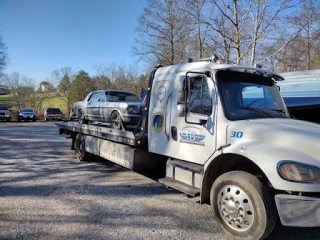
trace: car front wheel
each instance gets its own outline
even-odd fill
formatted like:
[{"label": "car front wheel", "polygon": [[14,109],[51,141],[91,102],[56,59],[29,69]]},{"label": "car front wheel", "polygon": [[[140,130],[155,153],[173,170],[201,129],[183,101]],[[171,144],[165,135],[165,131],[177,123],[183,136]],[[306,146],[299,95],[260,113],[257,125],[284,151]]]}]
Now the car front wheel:
[{"label": "car front wheel", "polygon": [[88,122],[88,121],[85,117],[83,110],[80,109],[78,113],[79,118],[79,122],[85,124],[89,123]]},{"label": "car front wheel", "polygon": [[215,216],[220,226],[224,231],[235,239],[241,239],[252,240],[263,239],[271,233],[275,226],[277,213],[274,201],[268,187],[262,184],[260,180],[254,176],[246,172],[238,171],[232,171],[224,174],[217,178],[213,184],[211,189],[210,198],[211,205]]},{"label": "car front wheel", "polygon": [[122,122],[120,114],[116,111],[114,111],[113,113],[112,111],[111,118],[111,128],[119,130],[121,130],[123,125]]}]

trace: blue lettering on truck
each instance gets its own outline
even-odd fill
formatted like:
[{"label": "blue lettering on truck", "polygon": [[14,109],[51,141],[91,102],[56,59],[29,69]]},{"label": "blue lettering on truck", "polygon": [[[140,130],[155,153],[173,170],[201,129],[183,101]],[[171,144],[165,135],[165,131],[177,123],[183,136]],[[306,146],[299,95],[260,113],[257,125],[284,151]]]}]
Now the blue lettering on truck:
[{"label": "blue lettering on truck", "polygon": [[233,138],[242,138],[243,136],[243,132],[231,131],[230,137]]},{"label": "blue lettering on truck", "polygon": [[180,133],[180,142],[184,143],[188,143],[198,145],[200,145],[204,146],[204,142],[202,141],[206,138],[205,137],[204,135],[189,133]]}]

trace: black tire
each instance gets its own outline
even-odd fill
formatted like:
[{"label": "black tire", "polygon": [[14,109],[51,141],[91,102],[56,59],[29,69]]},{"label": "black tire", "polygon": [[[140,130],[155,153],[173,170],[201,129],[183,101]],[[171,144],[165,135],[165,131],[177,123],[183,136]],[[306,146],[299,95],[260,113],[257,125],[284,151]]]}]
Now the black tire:
[{"label": "black tire", "polygon": [[19,116],[17,119],[18,122],[21,122],[21,118]]},{"label": "black tire", "polygon": [[90,154],[89,153],[85,151],[85,140],[84,136],[80,133],[79,132],[76,136],[75,143],[75,152],[76,158],[80,161],[87,161],[89,157]]},{"label": "black tire", "polygon": [[9,122],[11,121],[11,118],[10,118],[5,121]]},{"label": "black tire", "polygon": [[48,118],[46,116],[44,117],[45,121],[48,121]]},{"label": "black tire", "polygon": [[123,125],[121,117],[118,111],[114,111],[113,113],[112,111],[111,118],[111,128],[119,130],[121,130]]},{"label": "black tire", "polygon": [[86,119],[82,109],[81,108],[78,112],[79,120],[80,123],[87,124],[88,122],[88,120]]},{"label": "black tire", "polygon": [[215,216],[220,226],[224,231],[235,239],[256,240],[266,238],[273,230],[276,224],[277,214],[274,200],[268,187],[262,184],[260,180],[254,176],[248,173],[240,171],[232,171],[224,174],[217,178],[213,184],[211,189],[210,198],[211,205]]}]

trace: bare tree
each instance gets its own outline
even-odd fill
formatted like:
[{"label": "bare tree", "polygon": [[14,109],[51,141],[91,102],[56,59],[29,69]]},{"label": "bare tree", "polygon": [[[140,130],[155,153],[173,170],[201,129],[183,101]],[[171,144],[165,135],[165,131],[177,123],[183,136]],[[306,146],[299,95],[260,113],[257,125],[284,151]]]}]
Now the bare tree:
[{"label": "bare tree", "polygon": [[66,103],[68,112],[70,110],[72,103],[70,99],[70,95],[71,83],[75,77],[75,73],[73,71],[71,67],[65,67],[63,68],[57,69],[52,72],[51,75],[53,80],[56,84],[58,87],[59,91],[63,96],[63,98]]},{"label": "bare tree", "polygon": [[179,6],[179,2],[176,0],[148,0],[147,8],[144,8],[143,12],[138,19],[139,27],[137,28],[138,36],[135,40],[135,44],[132,48],[135,55],[140,57],[140,59],[153,61],[153,63],[158,63],[168,65],[179,63],[186,60],[186,39],[188,36],[190,31],[187,14]]},{"label": "bare tree", "polygon": [[[215,32],[214,37],[219,37],[220,39],[221,46],[224,47],[225,56],[229,56],[232,63],[239,64],[246,63],[252,65],[263,62],[276,54],[288,44],[297,34],[297,31],[293,34],[291,33],[288,38],[281,38],[285,41],[273,52],[266,55],[260,55],[259,60],[257,60],[257,50],[262,47],[264,42],[268,42],[268,45],[280,40],[281,32],[277,27],[281,18],[283,18],[291,11],[287,10],[294,6],[295,0],[252,0],[254,1],[245,0],[241,1],[237,0],[224,0],[216,1],[212,0],[211,3],[213,7],[212,16],[207,22],[208,26]],[[229,55],[230,51],[234,52]]]},{"label": "bare tree", "polygon": [[62,68],[53,70],[51,74],[52,83],[58,87],[63,77],[66,75],[69,77],[70,81],[74,80],[76,74],[72,69],[71,67],[64,67]]},{"label": "bare tree", "polygon": [[3,71],[7,65],[8,61],[8,56],[6,51],[7,49],[5,44],[2,39],[2,37],[0,34],[0,78],[3,74]]},{"label": "bare tree", "polygon": [[97,77],[94,77],[93,80],[95,87],[97,90],[100,89],[110,89],[112,86],[112,82],[114,81],[115,69],[115,63],[111,63],[109,66],[105,66],[102,64],[95,64],[93,67],[97,74]]},{"label": "bare tree", "polygon": [[137,93],[140,87],[137,83],[138,79],[138,73],[139,71],[136,65],[119,65],[115,63],[111,63],[107,66],[100,64],[93,65],[98,75],[97,77],[93,78],[93,81],[96,89],[112,89],[129,91]]},{"label": "bare tree", "polygon": [[315,66],[315,62],[312,58],[312,53],[315,57],[318,50],[318,46],[314,48],[317,43],[319,43],[320,35],[320,11],[319,9],[320,5],[319,1],[311,0],[306,0],[302,2],[302,6],[299,12],[294,15],[297,15],[293,18],[294,22],[298,29],[301,29],[300,33],[295,42],[297,44],[299,44],[301,53],[300,58],[304,63],[305,68],[303,69],[308,70]]},{"label": "bare tree", "polygon": [[291,11],[291,17],[286,18],[285,27],[281,28],[284,37],[288,31],[297,33],[294,39],[277,54],[273,57],[276,64],[276,70],[280,72],[295,71],[319,68],[320,66],[319,55],[320,39],[320,3],[315,0],[306,0],[300,2],[295,11]]},{"label": "bare tree", "polygon": [[21,74],[17,72],[13,72],[12,74],[3,76],[4,82],[8,87],[12,93],[13,95],[13,101],[16,107],[19,108],[27,107],[31,107],[38,111],[39,110],[41,109],[42,102],[46,99],[46,95],[45,95],[41,93],[36,93],[35,90],[35,81],[32,79],[22,75]]},{"label": "bare tree", "polygon": [[205,10],[207,0],[189,0],[185,1],[181,0],[180,7],[188,16],[190,23],[190,37],[188,42],[190,45],[190,52],[191,56],[194,56],[198,58],[203,58],[206,53],[206,40],[208,40],[208,25],[205,24]]}]

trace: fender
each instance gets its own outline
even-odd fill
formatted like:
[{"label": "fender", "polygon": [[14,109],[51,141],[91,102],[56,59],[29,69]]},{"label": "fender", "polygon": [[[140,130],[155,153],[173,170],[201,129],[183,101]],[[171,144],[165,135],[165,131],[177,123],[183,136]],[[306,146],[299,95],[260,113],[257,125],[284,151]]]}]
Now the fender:
[{"label": "fender", "polygon": [[297,162],[306,163],[315,165],[319,165],[319,161],[312,156],[305,153],[289,146],[273,144],[263,141],[251,141],[247,142],[240,142],[223,149],[223,153],[228,153],[237,154],[241,156],[245,157],[249,159],[257,165],[264,173],[274,188],[278,190],[292,191],[311,192],[320,192],[320,184],[310,183],[304,183],[292,182],[285,180],[281,178],[277,171],[277,167],[278,163],[284,160],[291,160]]}]

